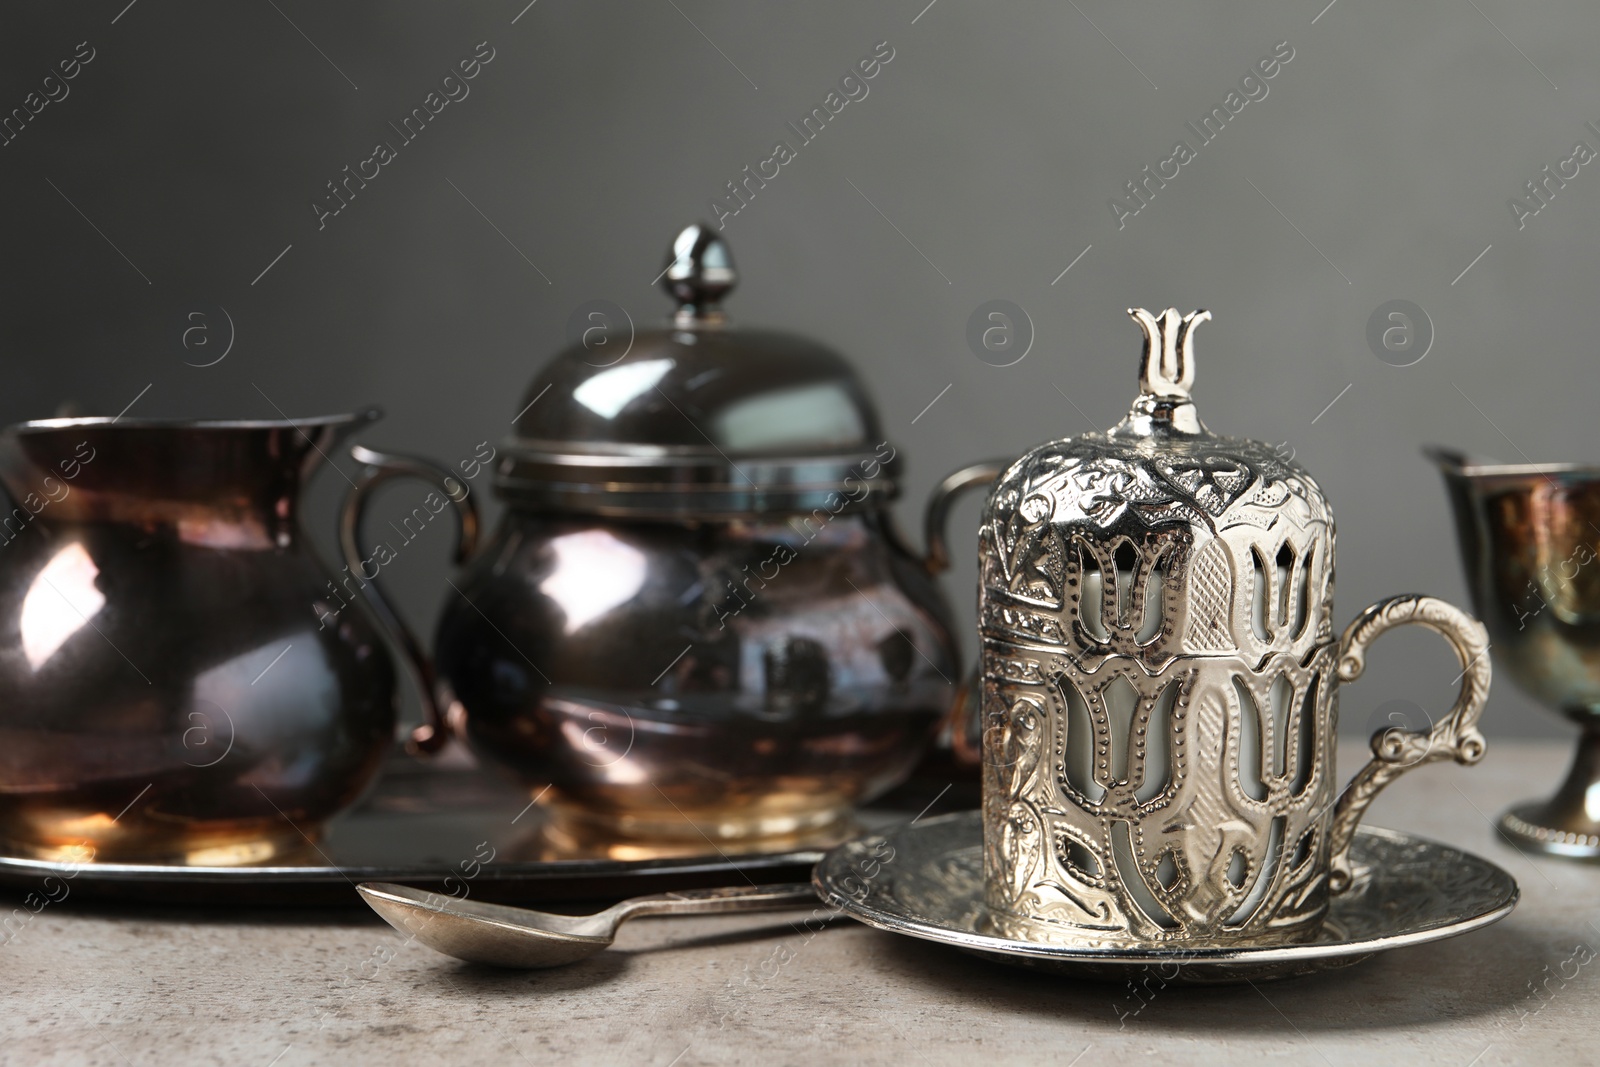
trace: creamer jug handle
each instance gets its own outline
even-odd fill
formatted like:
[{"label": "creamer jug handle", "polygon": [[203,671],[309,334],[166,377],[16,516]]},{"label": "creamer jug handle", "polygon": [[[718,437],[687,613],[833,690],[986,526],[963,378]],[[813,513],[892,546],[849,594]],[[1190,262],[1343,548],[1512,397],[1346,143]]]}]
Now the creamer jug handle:
[{"label": "creamer jug handle", "polygon": [[406,747],[414,754],[429,754],[441,748],[450,737],[446,711],[454,698],[438,680],[433,660],[380,590],[377,579],[380,567],[367,576],[367,560],[361,554],[359,535],[365,511],[375,489],[388,481],[409,476],[437,487],[452,504],[459,520],[459,532],[452,561],[459,565],[475,552],[479,534],[479,518],[476,505],[465,485],[449,471],[423,458],[377,452],[358,445],[353,447],[350,455],[364,467],[345,499],[339,522],[339,540],[342,553],[352,573],[359,578],[370,609],[409,663],[418,690],[425,721],[413,730]]}]

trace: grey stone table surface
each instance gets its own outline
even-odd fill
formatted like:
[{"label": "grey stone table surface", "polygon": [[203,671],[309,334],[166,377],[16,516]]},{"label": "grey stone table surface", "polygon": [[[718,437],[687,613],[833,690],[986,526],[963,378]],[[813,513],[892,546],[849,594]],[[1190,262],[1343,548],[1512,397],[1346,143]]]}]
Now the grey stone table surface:
[{"label": "grey stone table surface", "polygon": [[[1469,1065],[1595,1063],[1600,1054],[1600,966],[1585,965],[1600,946],[1600,868],[1523,855],[1496,840],[1490,819],[1510,802],[1553,790],[1568,755],[1558,743],[1499,741],[1479,768],[1437,765],[1416,769],[1381,796],[1368,821],[1416,832],[1490,857],[1515,875],[1524,893],[1518,909],[1502,923],[1456,939],[1392,952],[1339,972],[1253,987],[1163,989],[1144,1002],[1123,987],[1075,982],[1003,967],[839,919],[813,934],[798,926],[799,913],[635,921],[624,929],[615,949],[561,971],[512,973],[470,967],[408,943],[366,913],[75,908],[72,898],[45,909],[0,950],[0,1063],[127,1065],[198,1063],[287,1067],[310,1063],[366,1064],[629,1065],[889,1063],[1230,1064],[1255,1063]],[[1344,746],[1340,763],[1346,775],[1358,765],[1359,746]]]}]

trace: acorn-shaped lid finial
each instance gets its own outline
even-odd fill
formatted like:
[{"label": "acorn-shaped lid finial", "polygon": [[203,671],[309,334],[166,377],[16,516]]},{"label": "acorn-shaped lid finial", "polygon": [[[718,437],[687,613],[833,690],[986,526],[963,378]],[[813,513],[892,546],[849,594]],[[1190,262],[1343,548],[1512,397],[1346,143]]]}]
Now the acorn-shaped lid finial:
[{"label": "acorn-shaped lid finial", "polygon": [[679,327],[699,327],[721,325],[725,320],[719,304],[737,283],[737,274],[727,245],[709,226],[698,222],[681,231],[668,251],[661,285],[679,304],[674,320]]}]

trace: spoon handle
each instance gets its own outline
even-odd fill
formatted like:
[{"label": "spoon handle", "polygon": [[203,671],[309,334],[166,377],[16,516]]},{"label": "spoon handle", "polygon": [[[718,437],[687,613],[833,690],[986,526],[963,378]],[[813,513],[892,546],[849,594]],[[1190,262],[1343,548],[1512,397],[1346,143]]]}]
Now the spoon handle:
[{"label": "spoon handle", "polygon": [[722,887],[636,897],[621,902],[610,910],[618,923],[637,917],[655,915],[690,915],[753,911],[776,910],[818,903],[816,892],[811,883],[791,883],[774,885]]}]

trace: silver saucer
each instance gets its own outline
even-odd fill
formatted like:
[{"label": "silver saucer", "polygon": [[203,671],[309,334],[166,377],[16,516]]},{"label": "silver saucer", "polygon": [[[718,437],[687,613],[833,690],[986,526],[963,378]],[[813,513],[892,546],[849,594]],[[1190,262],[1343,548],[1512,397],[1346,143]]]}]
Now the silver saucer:
[{"label": "silver saucer", "polygon": [[1512,912],[1520,890],[1509,874],[1481,857],[1391,829],[1359,828],[1350,853],[1355,880],[1348,893],[1334,898],[1327,919],[1315,940],[1287,946],[1195,949],[1174,946],[1133,949],[1084,944],[1023,941],[991,933],[983,900],[981,813],[972,810],[925,820],[886,834],[865,836],[831,850],[817,867],[812,878],[821,896],[869,926],[945,944],[999,962],[1080,977],[1121,981],[1152,976],[1164,983],[1218,984],[1278,979],[1349,966],[1381,951],[1443,939],[1489,925]]}]

